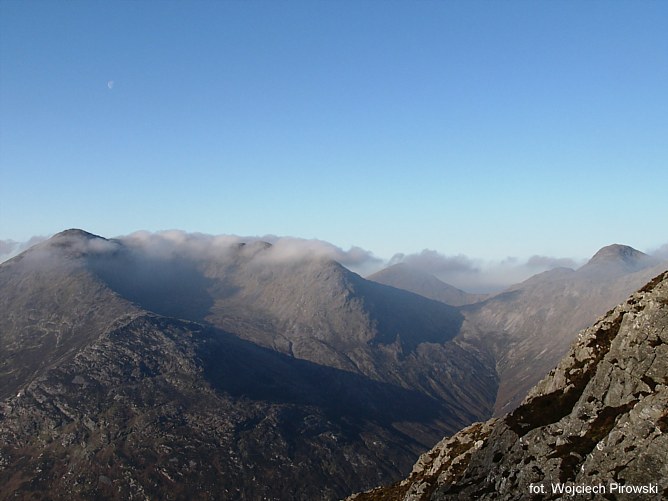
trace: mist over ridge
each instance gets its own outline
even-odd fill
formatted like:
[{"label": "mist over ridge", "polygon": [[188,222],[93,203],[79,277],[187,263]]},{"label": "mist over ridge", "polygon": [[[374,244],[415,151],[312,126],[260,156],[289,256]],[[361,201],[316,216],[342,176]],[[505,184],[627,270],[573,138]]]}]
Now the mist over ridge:
[{"label": "mist over ridge", "polygon": [[[216,235],[180,230],[151,231],[141,230],[110,239],[120,241],[132,248],[142,249],[154,257],[179,255],[183,257],[208,259],[217,255],[222,257],[234,246],[264,242],[271,244],[271,251],[266,254],[266,258],[279,261],[298,260],[306,256],[334,260],[354,272],[366,277],[397,264],[403,263],[418,271],[430,274],[438,279],[467,293],[482,294],[499,292],[514,284],[519,283],[539,273],[559,268],[576,270],[587,264],[589,258],[561,257],[534,254],[526,258],[508,257],[496,260],[485,260],[462,254],[447,255],[437,250],[425,249],[419,252],[405,253],[398,252],[388,258],[379,257],[371,250],[356,246],[345,249],[327,241],[289,236],[266,235],[262,236],[245,236],[225,234]],[[24,242],[18,242],[10,239],[0,240],[0,263],[37,244],[48,239],[44,236],[35,236]],[[668,260],[668,242],[656,248],[647,250],[647,254],[659,261]],[[592,256],[601,249],[592,249]]]}]

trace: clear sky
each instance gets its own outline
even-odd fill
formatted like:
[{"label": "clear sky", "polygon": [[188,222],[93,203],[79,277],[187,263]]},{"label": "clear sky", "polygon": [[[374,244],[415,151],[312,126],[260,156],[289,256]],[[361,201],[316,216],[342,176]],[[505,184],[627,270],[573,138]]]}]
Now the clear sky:
[{"label": "clear sky", "polygon": [[428,249],[486,259],[539,255],[582,258],[611,243],[624,243],[646,251],[668,241],[668,1],[280,1],[0,1],[0,239],[22,241],[75,226],[108,237],[144,230],[178,229],[212,234],[281,235],[322,239],[341,247],[360,246],[384,258]]}]

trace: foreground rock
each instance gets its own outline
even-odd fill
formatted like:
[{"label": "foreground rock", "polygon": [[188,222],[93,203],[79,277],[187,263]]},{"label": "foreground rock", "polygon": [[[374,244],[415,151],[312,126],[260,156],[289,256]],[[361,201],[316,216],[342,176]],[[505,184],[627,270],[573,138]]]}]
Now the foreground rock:
[{"label": "foreground rock", "polygon": [[580,499],[665,499],[668,495],[668,366],[668,272],[664,272],[581,334],[569,353],[553,371],[531,391],[522,405],[505,417],[475,424],[444,440],[420,458],[407,479],[390,487],[378,489],[351,497],[356,500],[459,500],[562,499],[580,491]]}]

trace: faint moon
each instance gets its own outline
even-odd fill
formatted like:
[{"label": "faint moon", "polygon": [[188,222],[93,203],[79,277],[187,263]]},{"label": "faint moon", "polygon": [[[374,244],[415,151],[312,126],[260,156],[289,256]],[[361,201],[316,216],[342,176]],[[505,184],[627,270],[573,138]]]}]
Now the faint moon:
[{"label": "faint moon", "polygon": [[111,80],[107,82],[107,86],[110,90],[111,89],[114,87],[114,82],[115,81]]}]

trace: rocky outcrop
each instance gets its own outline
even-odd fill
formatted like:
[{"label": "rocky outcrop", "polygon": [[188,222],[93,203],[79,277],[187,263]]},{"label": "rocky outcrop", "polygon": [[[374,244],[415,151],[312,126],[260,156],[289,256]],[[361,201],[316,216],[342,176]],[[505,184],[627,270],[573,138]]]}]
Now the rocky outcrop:
[{"label": "rocky outcrop", "polygon": [[668,463],[665,458],[668,447],[668,272],[664,272],[580,334],[570,351],[557,367],[531,391],[521,406],[505,417],[471,425],[453,436],[445,439],[421,457],[406,480],[392,486],[353,496],[357,500],[462,500],[561,499],[575,494],[575,499],[640,499],[633,492],[642,494],[642,499],[665,499],[668,495]]}]

